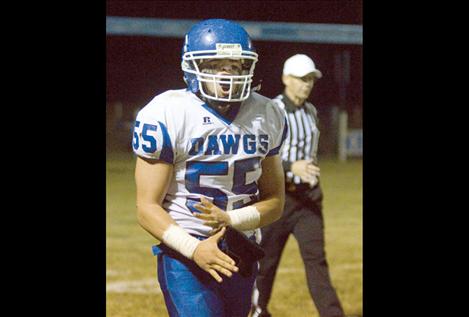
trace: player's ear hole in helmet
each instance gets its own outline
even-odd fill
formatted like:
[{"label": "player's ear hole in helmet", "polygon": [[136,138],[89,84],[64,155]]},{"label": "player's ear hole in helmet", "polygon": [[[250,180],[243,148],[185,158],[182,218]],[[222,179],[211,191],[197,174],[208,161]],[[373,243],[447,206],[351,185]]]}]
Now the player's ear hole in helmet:
[{"label": "player's ear hole in helmet", "polygon": [[[184,73],[184,80],[192,92],[199,93],[206,98],[212,100],[231,102],[237,102],[242,101],[248,98],[251,92],[251,85],[255,67],[258,57],[247,33],[240,25],[234,22],[222,19],[208,19],[200,22],[193,26],[186,35],[182,55],[181,67]],[[216,70],[206,66],[210,60],[236,60],[241,62],[241,70],[237,73],[229,73],[217,74]],[[206,90],[209,84],[211,88],[219,85],[226,88],[226,94],[219,94],[216,89]]]}]

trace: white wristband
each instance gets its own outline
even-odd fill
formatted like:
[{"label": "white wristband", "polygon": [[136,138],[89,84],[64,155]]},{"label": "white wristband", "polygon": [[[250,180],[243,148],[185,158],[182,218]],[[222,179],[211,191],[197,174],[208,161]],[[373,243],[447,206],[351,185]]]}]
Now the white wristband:
[{"label": "white wristband", "polygon": [[171,224],[168,229],[165,230],[162,237],[164,243],[171,248],[179,252],[191,260],[195,250],[200,242],[199,240],[189,234],[183,229],[177,225]]},{"label": "white wristband", "polygon": [[260,214],[256,207],[251,205],[246,207],[241,208],[232,210],[227,212],[230,218],[232,227],[238,230],[243,231],[248,230],[252,230],[257,228],[260,222]]}]

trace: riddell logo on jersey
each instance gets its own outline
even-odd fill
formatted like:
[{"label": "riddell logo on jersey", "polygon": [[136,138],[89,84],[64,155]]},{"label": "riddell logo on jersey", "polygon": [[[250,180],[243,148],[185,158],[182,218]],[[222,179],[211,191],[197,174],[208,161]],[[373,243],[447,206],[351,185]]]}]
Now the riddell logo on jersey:
[{"label": "riddell logo on jersey", "polygon": [[212,123],[210,117],[203,117],[203,122],[204,126],[206,124],[213,124],[213,121]]}]

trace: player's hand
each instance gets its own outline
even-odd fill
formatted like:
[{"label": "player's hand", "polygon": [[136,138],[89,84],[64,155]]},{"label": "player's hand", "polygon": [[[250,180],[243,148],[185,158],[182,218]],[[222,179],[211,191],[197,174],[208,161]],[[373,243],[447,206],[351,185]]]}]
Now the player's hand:
[{"label": "player's hand", "polygon": [[226,229],[224,226],[219,232],[203,241],[200,242],[194,252],[193,259],[199,267],[210,274],[216,281],[220,283],[223,281],[219,274],[220,273],[228,277],[232,277],[232,272],[238,272],[238,268],[235,264],[234,260],[219,249],[217,243],[224,236]]},{"label": "player's hand", "polygon": [[214,229],[210,232],[211,236],[213,234],[223,227],[231,225],[231,220],[227,213],[222,210],[215,205],[209,200],[204,197],[201,197],[201,204],[195,204],[194,207],[202,213],[192,213],[196,218],[204,220],[203,224],[211,227]]}]

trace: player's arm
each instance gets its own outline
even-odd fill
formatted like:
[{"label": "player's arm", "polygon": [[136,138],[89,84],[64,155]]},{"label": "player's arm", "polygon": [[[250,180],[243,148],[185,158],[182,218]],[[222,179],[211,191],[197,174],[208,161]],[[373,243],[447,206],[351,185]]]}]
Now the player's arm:
[{"label": "player's arm", "polygon": [[269,224],[279,219],[283,210],[285,198],[284,195],[284,174],[283,169],[279,155],[267,156],[262,162],[262,173],[258,181],[258,185],[260,196],[260,200],[254,204],[249,206],[224,212],[210,201],[202,197],[200,204],[194,205],[201,213],[194,213],[194,216],[205,221],[204,224],[215,228],[212,232],[216,232],[218,228],[228,225],[230,225],[237,229],[242,231],[255,229]]},{"label": "player's arm", "polygon": [[147,160],[137,157],[135,173],[136,189],[137,216],[139,224],[148,232],[158,240],[163,241],[163,235],[170,225],[176,225],[176,223],[162,207],[162,203],[165,196],[171,180],[173,171],[174,165],[157,160],[153,161]]},{"label": "player's arm", "polygon": [[280,218],[284,207],[285,199],[284,178],[284,174],[281,159],[279,155],[273,155],[265,158],[262,162],[262,173],[258,181],[258,185],[260,194],[260,200],[254,204],[260,214],[260,219],[258,227],[262,227],[272,223]]},{"label": "player's arm", "polygon": [[223,281],[217,271],[227,276],[231,277],[232,273],[238,271],[234,260],[218,249],[217,243],[224,234],[224,230],[205,240],[201,241],[190,235],[174,221],[162,206],[163,200],[167,192],[173,173],[174,165],[158,160],[159,161],[144,160],[138,156],[136,165],[135,176],[137,192],[137,216],[139,224],[154,237],[185,256],[195,261],[199,267],[211,274],[218,282]]}]

